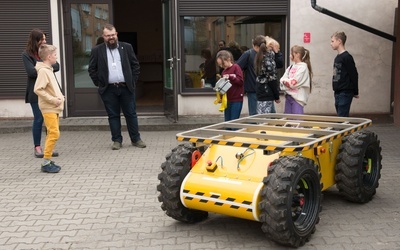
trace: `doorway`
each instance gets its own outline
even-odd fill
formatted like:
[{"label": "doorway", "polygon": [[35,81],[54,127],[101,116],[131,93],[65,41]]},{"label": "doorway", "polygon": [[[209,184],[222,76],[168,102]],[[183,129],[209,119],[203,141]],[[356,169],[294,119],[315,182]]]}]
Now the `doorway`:
[{"label": "doorway", "polygon": [[67,11],[65,15],[66,30],[71,32],[65,34],[68,92],[68,116],[72,117],[81,116],[101,116],[106,115],[102,101],[88,74],[87,69],[91,49],[96,43],[97,38],[102,35],[102,28],[105,23],[112,23],[116,28],[119,40],[130,43],[133,47],[141,67],[140,74],[136,88],[137,115],[164,115],[163,88],[163,40],[162,3],[158,0],[140,0],[136,1],[110,0],[65,0],[64,7]]},{"label": "doorway", "polygon": [[132,44],[140,64],[140,74],[136,89],[136,95],[137,111],[139,115],[160,115],[164,114],[163,110],[163,49],[162,36],[163,32],[162,13],[162,3],[158,0],[141,0],[133,1],[113,0],[114,18],[114,25],[118,32],[118,36],[120,41],[128,42]]}]

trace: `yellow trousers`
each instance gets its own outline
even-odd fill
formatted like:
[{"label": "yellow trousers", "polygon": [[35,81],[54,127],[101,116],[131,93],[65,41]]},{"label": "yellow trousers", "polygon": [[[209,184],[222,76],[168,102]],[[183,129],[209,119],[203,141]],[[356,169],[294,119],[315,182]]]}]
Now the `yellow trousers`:
[{"label": "yellow trousers", "polygon": [[60,135],[59,126],[59,114],[55,113],[46,113],[44,114],[43,115],[44,121],[47,131],[44,150],[44,158],[47,159],[51,159],[53,151],[55,147],[55,145]]}]

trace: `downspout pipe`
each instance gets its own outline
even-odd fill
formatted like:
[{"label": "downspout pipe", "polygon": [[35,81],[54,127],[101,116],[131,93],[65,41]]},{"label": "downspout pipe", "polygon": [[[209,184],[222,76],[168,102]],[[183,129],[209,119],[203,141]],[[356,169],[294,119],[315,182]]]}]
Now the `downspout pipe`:
[{"label": "downspout pipe", "polygon": [[317,11],[332,17],[342,21],[351,25],[359,28],[374,34],[395,42],[396,42],[396,37],[387,33],[381,31],[353,20],[336,13],[333,12],[317,5],[316,0],[311,0],[311,5],[313,9],[317,10]]}]

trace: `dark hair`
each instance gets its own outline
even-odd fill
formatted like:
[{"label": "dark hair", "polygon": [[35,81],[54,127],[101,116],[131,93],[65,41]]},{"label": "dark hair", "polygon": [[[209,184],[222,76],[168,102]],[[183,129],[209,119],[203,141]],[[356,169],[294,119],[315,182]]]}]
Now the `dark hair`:
[{"label": "dark hair", "polygon": [[253,45],[259,47],[259,50],[256,55],[254,65],[255,63],[254,67],[257,75],[259,75],[260,71],[261,71],[261,67],[265,52],[267,51],[266,41],[265,36],[259,35],[253,39]]},{"label": "dark hair", "polygon": [[101,36],[97,38],[96,45],[98,45],[104,43],[104,38]]},{"label": "dark hair", "polygon": [[239,43],[238,43],[235,41],[231,41],[228,43],[228,47],[233,49],[237,49],[240,50],[240,46]]},{"label": "dark hair", "polygon": [[26,47],[26,51],[30,56],[34,57],[38,54],[39,48],[39,42],[44,38],[42,37],[46,34],[41,30],[36,28],[32,30],[31,29]]},{"label": "dark hair", "polygon": [[104,29],[111,30],[115,29],[114,25],[110,24],[105,24],[103,28],[103,30],[104,32]]},{"label": "dark hair", "polygon": [[248,50],[249,48],[247,46],[243,45],[244,46],[240,46],[240,51],[241,49],[242,53]]},{"label": "dark hair", "polygon": [[201,56],[205,58],[205,59],[209,59],[213,56],[211,56],[211,51],[208,49],[202,49],[201,52]]}]

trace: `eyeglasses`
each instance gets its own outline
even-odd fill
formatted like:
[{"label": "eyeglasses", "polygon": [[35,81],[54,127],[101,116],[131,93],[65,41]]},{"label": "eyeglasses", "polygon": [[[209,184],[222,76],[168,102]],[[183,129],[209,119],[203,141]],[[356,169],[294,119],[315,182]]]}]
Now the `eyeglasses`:
[{"label": "eyeglasses", "polygon": [[104,35],[104,37],[109,38],[116,36],[115,32],[114,34]]}]

